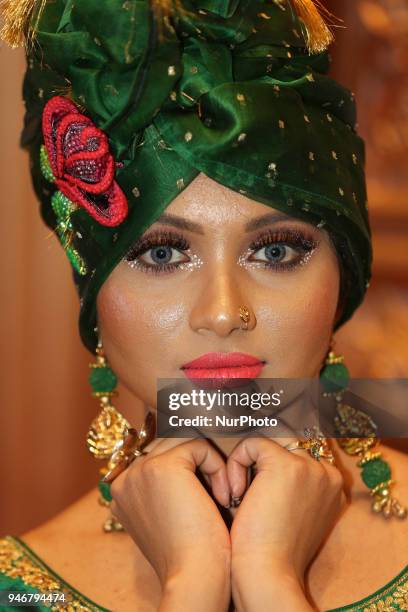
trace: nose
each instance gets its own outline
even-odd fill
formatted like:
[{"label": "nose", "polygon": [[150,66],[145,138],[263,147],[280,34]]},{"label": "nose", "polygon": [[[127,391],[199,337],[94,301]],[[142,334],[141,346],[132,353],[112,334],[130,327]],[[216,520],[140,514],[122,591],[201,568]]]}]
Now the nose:
[{"label": "nose", "polygon": [[251,304],[250,296],[244,288],[245,284],[238,270],[235,275],[230,267],[224,266],[214,266],[211,274],[204,284],[200,292],[197,296],[190,314],[190,326],[193,331],[204,335],[213,333],[220,337],[227,337],[234,332],[242,333],[253,330],[256,325],[256,317]]}]

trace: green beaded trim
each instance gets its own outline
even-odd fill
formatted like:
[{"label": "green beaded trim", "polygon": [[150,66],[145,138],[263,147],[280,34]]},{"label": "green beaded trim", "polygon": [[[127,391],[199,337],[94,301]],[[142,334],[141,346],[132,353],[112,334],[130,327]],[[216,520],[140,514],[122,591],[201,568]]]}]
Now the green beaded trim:
[{"label": "green beaded trim", "polygon": [[40,152],[40,165],[41,171],[46,180],[50,182],[55,182],[55,177],[53,174],[49,160],[46,148],[44,145],[41,145]]},{"label": "green beaded trim", "polygon": [[77,208],[62,192],[58,191],[54,193],[51,201],[52,207],[57,217],[57,223],[56,230],[61,243],[71,264],[80,275],[87,275],[87,267],[83,259],[75,248],[71,246],[73,227],[70,218],[71,213]]},{"label": "green beaded trim", "polygon": [[[62,245],[73,268],[81,275],[87,275],[87,267],[85,262],[77,250],[71,244],[73,233],[73,227],[70,218],[71,214],[77,209],[76,205],[60,191],[56,191],[52,196],[51,205],[57,218],[56,232]],[[43,176],[50,182],[55,182],[55,178],[52,171],[45,145],[41,145],[40,152],[40,165]]]},{"label": "green beaded trim", "polygon": [[73,227],[70,220],[70,214],[77,208],[72,201],[67,198],[62,192],[58,191],[53,194],[51,205],[58,219],[60,228],[65,231],[69,230],[73,231]]}]

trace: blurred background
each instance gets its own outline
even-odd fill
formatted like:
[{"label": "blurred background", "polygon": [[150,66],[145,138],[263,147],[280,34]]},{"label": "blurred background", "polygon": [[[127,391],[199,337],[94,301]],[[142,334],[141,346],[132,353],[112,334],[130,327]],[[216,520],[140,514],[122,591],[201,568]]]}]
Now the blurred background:
[{"label": "blurred background", "polygon": [[[78,301],[67,260],[59,244],[42,222],[31,187],[27,156],[17,145],[23,121],[21,89],[25,58],[21,50],[13,51],[3,46],[0,50],[0,132],[4,141],[0,151],[0,183],[2,187],[0,318],[0,453],[0,534],[20,534],[50,517],[97,484],[99,464],[88,452],[84,441],[90,423],[98,411],[98,403],[90,395],[88,363],[94,360],[80,342],[77,329]],[[364,303],[351,320],[336,334],[336,351],[344,353],[348,367],[354,377],[408,377],[408,5],[406,0],[326,0],[326,6],[348,26],[335,28],[336,41],[332,48],[332,74],[356,94],[359,114],[359,129],[367,144],[369,204],[374,243],[374,275]],[[120,387],[116,407],[133,407],[136,427],[141,423],[143,407]],[[406,440],[383,441],[406,451]]]}]

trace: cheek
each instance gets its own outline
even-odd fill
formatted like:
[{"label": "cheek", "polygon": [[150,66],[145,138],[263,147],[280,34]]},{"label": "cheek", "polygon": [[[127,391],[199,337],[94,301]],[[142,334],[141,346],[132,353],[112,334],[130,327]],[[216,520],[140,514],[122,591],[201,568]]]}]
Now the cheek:
[{"label": "cheek", "polygon": [[322,265],[316,266],[300,279],[292,284],[286,285],[275,302],[277,308],[263,307],[263,319],[268,321],[267,328],[270,335],[270,346],[274,347],[275,355],[271,355],[271,363],[278,364],[274,371],[274,376],[292,377],[313,377],[318,373],[325,357],[333,329],[338,300],[339,286],[339,274],[336,260],[334,255],[332,259],[326,259]]},{"label": "cheek", "polygon": [[339,288],[337,275],[331,275],[323,274],[317,276],[310,282],[300,287],[295,302],[294,307],[296,307],[298,319],[298,327],[303,330],[304,335],[310,334],[314,336],[325,330],[332,328],[338,300],[338,292]]},{"label": "cheek", "polygon": [[155,340],[158,335],[162,338],[173,333],[179,321],[184,315],[183,305],[175,299],[173,304],[169,295],[153,296],[146,290],[142,291],[128,283],[123,283],[108,279],[100,290],[98,297],[98,319],[105,332],[105,337],[109,336],[114,341],[118,348],[123,348],[124,354],[137,337],[139,344],[149,344]]},{"label": "cheek", "polygon": [[107,279],[99,292],[97,300],[98,325],[108,359],[112,367],[124,385],[146,403],[153,405],[156,397],[157,372],[164,372],[172,349],[176,345],[181,322],[186,320],[186,308],[177,295],[170,291],[155,292],[138,287],[128,277],[127,272],[118,268]]}]

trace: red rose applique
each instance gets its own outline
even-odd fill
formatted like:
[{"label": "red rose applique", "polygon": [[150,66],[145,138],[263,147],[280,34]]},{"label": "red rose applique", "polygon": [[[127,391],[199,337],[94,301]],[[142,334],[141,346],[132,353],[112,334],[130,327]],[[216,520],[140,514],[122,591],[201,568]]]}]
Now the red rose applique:
[{"label": "red rose applique", "polygon": [[107,137],[103,131],[95,126],[89,118],[79,112],[76,106],[68,99],[58,96],[49,100],[44,109],[42,121],[43,136],[49,164],[49,177],[63,194],[74,204],[85,208],[90,216],[102,225],[110,227],[119,225],[128,215],[128,206],[126,197],[114,179],[115,171],[115,162],[110,151]]}]

